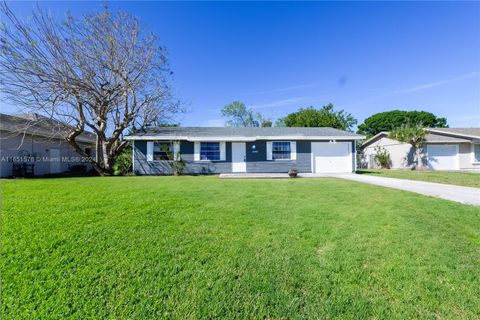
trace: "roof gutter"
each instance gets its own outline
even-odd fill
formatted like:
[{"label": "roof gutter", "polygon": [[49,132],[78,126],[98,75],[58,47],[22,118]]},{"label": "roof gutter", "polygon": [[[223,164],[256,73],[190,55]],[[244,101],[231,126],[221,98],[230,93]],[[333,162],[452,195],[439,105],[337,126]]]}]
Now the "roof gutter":
[{"label": "roof gutter", "polygon": [[378,133],[372,137],[362,143],[361,148],[363,148],[367,146],[381,136],[386,135],[388,136],[389,134],[389,132],[383,131],[379,133]]},{"label": "roof gutter", "polygon": [[[426,132],[437,134],[459,137],[461,138],[476,139],[480,140],[480,136],[470,135],[457,133],[453,133],[440,130],[432,129],[425,129]],[[388,136],[390,132],[383,131],[363,142],[362,146],[361,144],[361,149],[366,147],[373,142],[378,138],[384,135]],[[424,141],[427,143],[453,143],[455,142],[447,141],[443,142],[441,141]],[[469,141],[464,141],[467,142]]]},{"label": "roof gutter", "polygon": [[334,140],[362,140],[366,137],[357,135],[353,136],[262,136],[248,137],[244,136],[230,137],[224,137],[220,136],[216,137],[188,136],[166,136],[156,135],[154,136],[129,136],[125,137],[125,140],[185,140],[194,142],[205,141],[203,142],[212,141],[241,141],[272,140],[327,140],[325,141]]}]

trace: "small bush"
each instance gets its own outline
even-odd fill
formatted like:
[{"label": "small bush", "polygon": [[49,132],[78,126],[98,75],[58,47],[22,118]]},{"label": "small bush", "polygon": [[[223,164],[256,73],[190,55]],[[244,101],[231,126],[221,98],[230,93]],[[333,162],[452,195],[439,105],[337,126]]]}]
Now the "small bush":
[{"label": "small bush", "polygon": [[185,163],[183,159],[181,159],[181,157],[180,153],[177,153],[177,159],[179,160],[174,160],[170,162],[170,167],[172,168],[173,174],[177,176],[182,175],[185,167]]},{"label": "small bush", "polygon": [[[164,151],[167,155],[169,161],[169,165],[172,170],[172,171],[175,176],[179,176],[182,175],[185,167],[185,163],[181,156],[181,154],[178,150],[175,154],[175,152],[172,152],[170,148],[165,148]],[[171,147],[173,147],[173,145],[180,145],[180,141],[174,141]]]},{"label": "small bush", "polygon": [[378,146],[375,149],[375,153],[374,160],[379,164],[381,168],[386,169],[390,169],[392,163],[391,158],[389,152],[385,148]]}]

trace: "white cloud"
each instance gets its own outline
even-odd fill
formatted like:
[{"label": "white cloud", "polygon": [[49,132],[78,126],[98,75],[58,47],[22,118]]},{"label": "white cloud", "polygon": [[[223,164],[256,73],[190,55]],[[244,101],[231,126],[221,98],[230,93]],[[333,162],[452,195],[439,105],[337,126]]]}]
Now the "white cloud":
[{"label": "white cloud", "polygon": [[269,90],[252,93],[253,94],[262,94],[277,93],[282,92],[295,90],[309,88],[317,87],[323,84],[324,83],[309,83],[311,84],[306,84],[298,85],[287,87],[276,89]]},{"label": "white cloud", "polygon": [[472,72],[456,77],[444,80],[437,81],[418,85],[407,88],[399,89],[385,92],[381,94],[367,98],[364,100],[355,102],[356,105],[362,105],[375,100],[381,98],[415,92],[435,87],[463,80],[475,77],[480,75],[480,72],[476,71],[477,72]]},{"label": "white cloud", "polygon": [[398,90],[396,91],[390,92],[390,94],[398,94],[414,92],[430,88],[435,87],[462,80],[474,77],[480,74],[480,72],[471,72],[460,76],[444,80],[428,83],[423,84],[415,86],[405,89]]},{"label": "white cloud", "polygon": [[294,97],[296,98],[283,99],[265,103],[248,105],[248,107],[255,109],[272,108],[278,107],[289,106],[295,104],[299,102],[305,101],[308,97]]}]

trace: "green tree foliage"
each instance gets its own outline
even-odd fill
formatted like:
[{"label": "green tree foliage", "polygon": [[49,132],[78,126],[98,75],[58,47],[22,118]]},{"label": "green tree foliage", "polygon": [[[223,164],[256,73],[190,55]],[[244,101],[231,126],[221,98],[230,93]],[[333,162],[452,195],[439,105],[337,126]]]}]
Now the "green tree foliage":
[{"label": "green tree foliage", "polygon": [[333,104],[329,103],[328,105],[324,106],[320,109],[316,109],[312,106],[308,108],[300,108],[299,111],[289,114],[285,117],[277,120],[278,124],[283,124],[288,127],[330,127],[348,131],[352,131],[353,126],[358,122],[351,114],[344,111],[345,110],[335,111]]},{"label": "green tree foliage", "polygon": [[247,108],[243,102],[237,101],[233,101],[233,102],[223,107],[221,111],[222,116],[231,119],[227,121],[227,126],[238,127],[258,127],[263,126],[263,122],[266,121],[261,114],[257,112],[250,108]]},{"label": "green tree foliage", "polygon": [[363,134],[369,137],[373,136],[383,131],[391,131],[402,126],[402,125],[407,123],[414,124],[422,123],[425,127],[440,128],[448,127],[446,118],[439,118],[430,112],[420,111],[410,111],[394,110],[375,114],[367,118],[363,123],[358,126],[358,133]]},{"label": "green tree foliage", "polygon": [[171,123],[165,122],[161,122],[159,123],[155,123],[154,125],[158,127],[178,127],[181,125],[178,123]]},{"label": "green tree foliage", "polygon": [[266,119],[261,122],[261,127],[272,127],[273,124],[271,120],[266,120]]},{"label": "green tree foliage", "polygon": [[276,119],[276,120],[274,124],[275,127],[283,127],[287,126],[285,124],[285,117],[283,117]]},{"label": "green tree foliage", "polygon": [[133,150],[130,144],[128,146],[124,148],[120,154],[115,158],[114,165],[113,164],[114,175],[126,175],[132,173],[132,154]]},{"label": "green tree foliage", "polygon": [[422,153],[423,143],[425,139],[426,133],[423,123],[411,124],[407,123],[391,131],[389,137],[398,141],[411,144],[415,151],[415,169],[419,169],[423,167],[422,158]]}]

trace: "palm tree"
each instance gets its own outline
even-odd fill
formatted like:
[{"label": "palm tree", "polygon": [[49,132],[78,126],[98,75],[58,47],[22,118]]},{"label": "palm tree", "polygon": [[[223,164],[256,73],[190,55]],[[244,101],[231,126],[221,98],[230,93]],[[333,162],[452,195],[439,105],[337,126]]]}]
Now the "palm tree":
[{"label": "palm tree", "polygon": [[397,140],[402,142],[411,144],[415,151],[415,163],[414,169],[417,170],[423,168],[422,156],[422,152],[423,144],[425,139],[426,133],[421,123],[419,124],[411,125],[407,123],[399,128],[395,129],[390,132],[390,138]]}]

